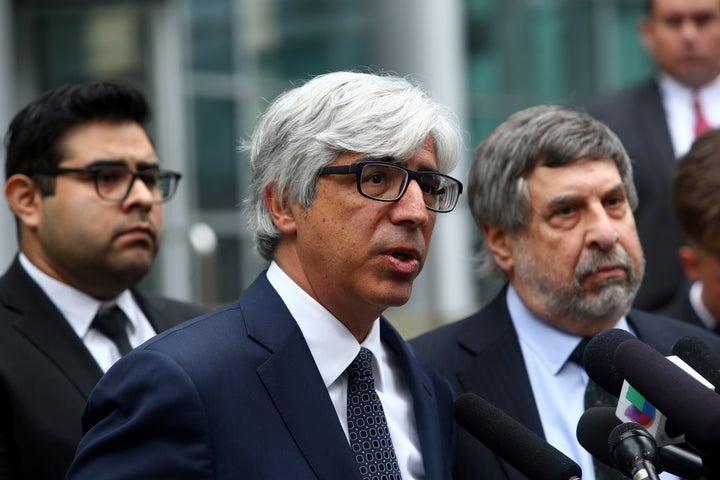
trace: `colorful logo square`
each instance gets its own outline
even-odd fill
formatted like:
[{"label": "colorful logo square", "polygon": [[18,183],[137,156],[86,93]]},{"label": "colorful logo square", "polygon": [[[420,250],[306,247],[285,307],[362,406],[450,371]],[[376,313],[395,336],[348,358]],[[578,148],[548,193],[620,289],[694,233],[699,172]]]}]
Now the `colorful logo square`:
[{"label": "colorful logo square", "polygon": [[654,422],[656,417],[656,408],[649,402],[638,392],[631,386],[628,386],[626,397],[630,404],[625,411],[626,417],[648,429]]}]

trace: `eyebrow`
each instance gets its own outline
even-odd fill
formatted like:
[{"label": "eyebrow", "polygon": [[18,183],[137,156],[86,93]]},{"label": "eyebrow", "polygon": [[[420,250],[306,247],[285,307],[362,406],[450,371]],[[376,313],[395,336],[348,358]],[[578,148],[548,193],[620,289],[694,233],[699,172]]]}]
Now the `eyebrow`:
[{"label": "eyebrow", "polygon": [[[128,161],[121,159],[98,159],[85,166],[85,168],[100,167],[124,167],[129,168]],[[159,164],[155,162],[142,161],[137,163],[137,170],[142,171],[155,169],[155,170],[159,169]]]},{"label": "eyebrow", "polygon": [[[550,208],[561,205],[565,205],[576,201],[582,196],[574,194],[570,194],[566,195],[562,195],[550,198],[547,204]],[[609,189],[602,194],[602,198],[603,197],[620,193],[625,193],[625,188],[624,183],[620,182]]]}]

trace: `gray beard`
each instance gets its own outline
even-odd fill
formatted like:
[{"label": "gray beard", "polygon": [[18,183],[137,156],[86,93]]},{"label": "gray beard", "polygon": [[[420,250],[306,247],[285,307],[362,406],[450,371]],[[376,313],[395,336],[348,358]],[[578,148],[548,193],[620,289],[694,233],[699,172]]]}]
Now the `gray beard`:
[{"label": "gray beard", "polygon": [[[523,252],[516,262],[516,276],[524,278],[534,291],[541,295],[542,301],[553,318],[568,318],[579,323],[589,323],[610,318],[618,319],[629,311],[641,283],[643,271],[636,271],[630,258],[620,245],[609,252],[594,252],[581,261],[575,271],[573,284],[565,285],[554,276],[543,272],[535,258]],[[597,270],[600,265],[621,264],[627,273],[627,279],[612,278],[596,284],[596,290],[590,292],[583,289],[583,280],[589,274]]]}]

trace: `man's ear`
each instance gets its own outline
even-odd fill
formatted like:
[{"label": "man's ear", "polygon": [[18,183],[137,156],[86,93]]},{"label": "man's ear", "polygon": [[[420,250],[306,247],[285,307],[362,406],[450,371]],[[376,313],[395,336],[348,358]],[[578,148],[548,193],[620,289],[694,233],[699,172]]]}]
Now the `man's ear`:
[{"label": "man's ear", "polygon": [[264,193],[264,201],[273,219],[274,224],[283,235],[290,235],[295,233],[297,228],[294,216],[290,204],[287,200],[286,195],[282,194],[278,192],[276,184],[265,186]]},{"label": "man's ear", "polygon": [[638,20],[638,28],[639,36],[641,43],[646,51],[652,56],[654,56],[655,45],[655,41],[653,20],[648,16],[644,16]]},{"label": "man's ear", "polygon": [[482,232],[489,249],[491,252],[495,261],[499,267],[509,275],[511,274],[514,264],[514,260],[512,252],[512,239],[508,232],[501,227],[488,225],[482,225]]},{"label": "man's ear", "polygon": [[698,262],[697,253],[694,248],[688,245],[683,245],[678,250],[678,255],[683,266],[686,276],[689,280],[694,281],[698,279]]},{"label": "man's ear", "polygon": [[29,177],[23,174],[14,174],[6,181],[4,190],[5,196],[10,207],[21,223],[31,228],[36,227],[40,220],[40,213],[42,206],[42,196],[35,182]]}]

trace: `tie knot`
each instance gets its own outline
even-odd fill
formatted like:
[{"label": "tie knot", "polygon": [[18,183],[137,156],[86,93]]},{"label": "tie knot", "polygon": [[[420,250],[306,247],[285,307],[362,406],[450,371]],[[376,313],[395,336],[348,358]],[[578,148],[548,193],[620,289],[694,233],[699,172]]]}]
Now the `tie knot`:
[{"label": "tie knot", "polygon": [[360,351],[353,361],[352,361],[347,370],[350,379],[363,379],[372,378],[372,353],[367,348],[361,347]]},{"label": "tie knot", "polygon": [[695,117],[694,132],[696,138],[712,128],[703,113],[703,109],[700,101],[697,94],[693,94],[693,105]]},{"label": "tie knot", "polygon": [[582,367],[584,367],[583,362],[583,357],[584,351],[590,339],[589,337],[583,337],[570,355],[569,360],[573,362]]},{"label": "tie knot", "polygon": [[120,351],[121,355],[128,353],[131,349],[126,330],[126,326],[128,319],[124,313],[116,304],[111,307],[99,310],[92,322],[91,326],[97,330],[115,343]]}]

